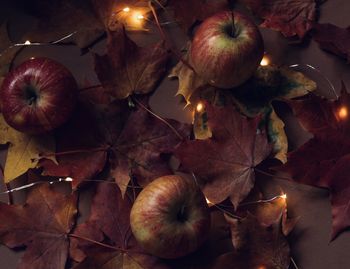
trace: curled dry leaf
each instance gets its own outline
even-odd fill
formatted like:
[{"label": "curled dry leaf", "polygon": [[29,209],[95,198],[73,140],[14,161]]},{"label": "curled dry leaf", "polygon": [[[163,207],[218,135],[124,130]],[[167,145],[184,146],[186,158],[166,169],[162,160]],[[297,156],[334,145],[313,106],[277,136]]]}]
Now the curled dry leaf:
[{"label": "curled dry leaf", "polygon": [[[20,176],[32,168],[37,168],[40,159],[40,155],[45,152],[51,153],[55,152],[55,141],[52,135],[30,135],[23,133],[19,132],[8,125],[3,118],[2,114],[0,114],[0,144],[9,144],[9,146],[5,164],[4,173],[4,179],[5,183],[9,182]],[[56,161],[55,157],[51,156],[50,158],[52,162]]]},{"label": "curled dry leaf", "polygon": [[229,197],[235,207],[246,197],[254,185],[255,178],[254,171],[254,167],[267,158],[271,152],[271,146],[268,142],[267,135],[265,131],[258,128],[260,121],[260,117],[249,119],[241,115],[233,106],[217,107],[207,104],[205,105],[208,118],[208,124],[213,134],[211,138],[204,140],[187,140],[181,143],[174,154],[179,158],[183,167],[186,171],[191,172],[198,176],[203,187],[204,194],[213,203],[219,203]]},{"label": "curled dry leaf", "polygon": [[198,21],[202,21],[220,11],[225,10],[230,8],[230,2],[232,1],[226,0],[169,0],[169,5],[174,11],[175,18],[180,24],[187,33],[193,25]]},{"label": "curled dry leaf", "polygon": [[[129,217],[132,203],[127,195],[123,200],[120,190],[115,186],[103,183],[98,185],[96,194],[93,200],[89,219],[84,223],[78,226],[74,233],[77,237],[72,241],[72,247],[71,252],[73,256],[79,260],[83,258],[82,262],[74,269],[109,269],[114,268],[137,269],[167,269],[168,267],[163,264],[161,260],[147,254],[138,246],[130,230],[130,221]],[[107,244],[111,247],[103,247],[79,238],[78,237],[84,237],[89,238],[98,242]]]},{"label": "curled dry leaf", "polygon": [[273,30],[280,31],[284,36],[289,37],[298,36],[301,40],[312,27],[312,23],[316,20],[316,12],[317,0],[241,0],[255,15],[263,20],[261,26],[273,29]]},{"label": "curled dry leaf", "polygon": [[123,27],[119,27],[116,31],[108,31],[107,54],[102,56],[95,55],[95,71],[104,88],[118,99],[122,99],[134,94],[145,94],[153,91],[156,85],[165,73],[169,54],[165,48],[163,42],[144,48],[139,47],[127,36]]},{"label": "curled dry leaf", "polygon": [[349,63],[350,59],[350,27],[345,28],[341,28],[336,26],[332,24],[316,24],[316,22],[313,26],[312,36],[315,41],[319,44],[321,48],[325,50],[346,59]]},{"label": "curled dry leaf", "polygon": [[288,155],[288,161],[281,169],[290,173],[295,181],[306,184],[330,189],[330,197],[332,208],[333,223],[332,240],[343,231],[350,226],[350,217],[349,204],[350,186],[348,178],[350,171],[350,144],[348,139],[350,132],[349,107],[350,109],[350,97],[344,86],[340,98],[333,101],[312,94],[303,100],[293,101],[289,102],[296,116],[299,120],[303,127],[315,136],[302,146]]},{"label": "curled dry leaf", "polygon": [[13,248],[25,246],[26,251],[16,269],[45,269],[49,268],[56,269],[64,269],[67,261],[69,249],[69,240],[68,236],[75,223],[75,217],[77,213],[77,199],[76,195],[64,195],[54,191],[47,185],[43,185],[32,189],[28,196],[27,201],[24,205],[8,205],[0,202],[0,241],[8,247]]}]

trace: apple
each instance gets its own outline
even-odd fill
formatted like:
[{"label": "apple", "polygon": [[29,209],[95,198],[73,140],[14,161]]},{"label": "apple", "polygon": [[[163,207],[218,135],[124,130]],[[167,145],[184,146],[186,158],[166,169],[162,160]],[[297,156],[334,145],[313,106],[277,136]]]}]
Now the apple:
[{"label": "apple", "polygon": [[0,107],[5,120],[9,125],[18,131],[33,134],[37,134],[50,131],[65,123],[70,116],[75,106],[77,95],[77,84],[72,74],[61,64],[53,60],[46,58],[34,58],[24,62],[7,74],[2,84],[0,91]]},{"label": "apple", "polygon": [[258,28],[248,17],[237,12],[229,11],[223,11],[212,16],[205,20],[199,27],[194,36],[190,52],[191,61],[195,72],[207,82],[215,87],[227,89],[238,86],[250,78],[256,70],[262,59],[264,52],[264,46],[262,37]]},{"label": "apple", "polygon": [[192,180],[176,175],[170,175],[158,178],[153,181],[142,190],[133,205],[130,216],[131,229],[136,239],[143,249],[153,255],[161,258],[170,259],[181,257],[193,252],[201,246],[207,238],[210,228],[210,212],[204,195],[196,183]]}]

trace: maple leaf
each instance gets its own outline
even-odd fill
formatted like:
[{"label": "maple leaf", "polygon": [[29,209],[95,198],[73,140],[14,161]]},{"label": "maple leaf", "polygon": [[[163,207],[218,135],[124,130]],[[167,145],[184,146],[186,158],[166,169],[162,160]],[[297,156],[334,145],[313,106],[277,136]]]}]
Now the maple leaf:
[{"label": "maple leaf", "polygon": [[168,5],[174,9],[174,14],[176,19],[184,29],[187,32],[197,21],[202,21],[220,11],[224,10],[229,9],[230,5],[228,4],[232,1],[224,0],[191,0],[170,0]]},{"label": "maple leaf", "polygon": [[[5,184],[13,180],[23,174],[29,169],[37,167],[39,162],[41,153],[46,152],[55,152],[55,143],[54,138],[50,135],[29,135],[18,131],[9,126],[6,122],[0,113],[0,144],[9,144],[9,146],[5,164],[4,173],[4,178]],[[56,162],[54,156],[50,158],[52,162]]]},{"label": "maple leaf", "polygon": [[93,269],[98,268],[102,269],[119,268],[132,269],[130,268],[141,269],[166,269],[167,267],[158,259],[145,253],[137,244],[130,230],[130,212],[132,203],[127,195],[123,200],[120,190],[115,186],[108,184],[101,183],[97,188],[96,194],[93,200],[89,219],[84,223],[78,226],[74,233],[78,237],[86,237],[101,243],[108,242],[110,247],[102,247],[80,239],[72,239],[73,248],[71,253],[78,253],[77,249],[83,252],[84,255],[79,254],[79,260],[85,255],[84,260],[74,269]]},{"label": "maple leaf", "polygon": [[119,99],[125,98],[132,94],[145,94],[151,92],[162,77],[165,72],[169,54],[164,47],[164,41],[146,48],[139,47],[126,35],[124,27],[121,27],[115,31],[108,31],[107,54],[102,56],[95,55],[95,71],[104,88],[115,97]]},{"label": "maple leaf", "polygon": [[[261,113],[264,115],[261,125],[266,125],[269,140],[273,143],[273,151],[275,158],[279,159],[282,163],[286,162],[288,146],[287,138],[284,129],[284,124],[274,111],[271,103],[275,100],[279,100],[290,99],[302,96],[316,89],[316,83],[305,76],[301,73],[297,72],[285,67],[267,66],[260,66],[257,70],[252,78],[241,86],[230,91],[222,90],[212,87],[203,87],[191,96],[192,100],[203,99],[220,106],[224,106],[228,103],[234,103],[245,116],[254,117]],[[212,133],[207,123],[207,116],[204,108],[203,111],[195,113],[194,124],[194,134],[197,139],[205,139],[211,137]]]},{"label": "maple leaf", "polygon": [[38,19],[37,24],[24,36],[24,40],[30,39],[29,40],[37,42],[51,42],[59,39],[69,34],[74,33],[70,40],[80,47],[84,48],[90,45],[104,34],[104,25],[96,14],[98,10],[99,6],[93,6],[90,1],[80,0],[52,0],[46,1],[34,0],[29,3],[23,3],[21,7],[25,6],[27,10],[34,14]]},{"label": "maple leaf", "polygon": [[313,39],[319,44],[321,48],[325,50],[346,59],[349,63],[350,59],[350,27],[344,28],[337,27],[336,25],[330,24],[319,24],[315,23],[313,26],[312,35]]},{"label": "maple leaf", "polygon": [[290,249],[286,237],[294,228],[299,218],[288,218],[286,200],[282,198],[278,198],[272,201],[263,203],[246,205],[244,209],[240,208],[236,213],[245,216],[240,218],[234,218],[225,213],[225,218],[231,230],[231,238],[234,250],[218,257],[211,269],[232,268],[245,269],[268,268],[285,268],[289,268],[290,260]]},{"label": "maple leaf", "polygon": [[149,113],[144,109],[139,109],[131,113],[119,137],[115,140],[111,149],[112,151],[110,158],[112,176],[113,176],[124,194],[131,177],[134,177],[141,186],[145,186],[154,179],[164,175],[171,174],[172,172],[169,166],[169,156],[174,150],[177,145],[180,144],[181,140],[190,136],[190,126],[176,121],[167,119],[166,121],[176,130],[177,134],[163,122]]},{"label": "maple leaf", "polygon": [[350,104],[350,96],[343,85],[341,96],[337,100],[331,101],[313,94],[302,100],[288,102],[292,107],[295,114],[304,128],[315,135],[315,136],[299,148],[288,155],[288,162],[279,169],[289,172],[295,181],[301,183],[329,189],[332,208],[333,223],[332,228],[332,240],[350,225],[349,213],[350,198],[350,186],[347,179],[349,172],[350,160],[349,156],[350,152],[350,144],[348,138],[350,131],[350,121],[348,115]]},{"label": "maple leaf", "polygon": [[316,11],[317,1],[313,0],[242,0],[254,14],[264,20],[261,26],[281,32],[284,36],[289,37],[298,36],[301,40],[312,27],[312,23],[316,20]]},{"label": "maple leaf", "polygon": [[207,104],[205,105],[208,119],[208,123],[213,134],[211,138],[204,140],[186,140],[176,149],[175,154],[180,160],[184,169],[197,175],[200,179],[204,193],[209,200],[214,203],[219,203],[229,197],[235,207],[246,197],[254,185],[254,167],[270,155],[271,151],[271,147],[268,142],[266,132],[258,128],[260,117],[249,119],[241,115],[233,106],[217,107]]},{"label": "maple leaf", "polygon": [[[85,180],[90,179],[102,171],[107,160],[107,151],[108,147],[104,144],[103,137],[99,128],[99,124],[95,114],[94,107],[89,103],[79,102],[76,109],[71,118],[67,123],[55,131],[56,140],[57,146],[56,153],[52,154],[46,152],[42,155],[43,159],[40,161],[40,165],[43,169],[43,175],[62,177],[70,177],[74,179],[72,183],[73,188],[77,187]],[[57,161],[56,163],[46,158],[51,155],[56,156]]]},{"label": "maple leaf", "polygon": [[8,205],[0,202],[0,241],[4,244],[11,248],[26,246],[26,251],[17,268],[20,269],[64,269],[68,257],[69,243],[68,235],[74,225],[77,212],[76,203],[77,205],[77,198],[75,194],[67,196],[54,191],[47,185],[43,185],[32,189],[24,205]]}]

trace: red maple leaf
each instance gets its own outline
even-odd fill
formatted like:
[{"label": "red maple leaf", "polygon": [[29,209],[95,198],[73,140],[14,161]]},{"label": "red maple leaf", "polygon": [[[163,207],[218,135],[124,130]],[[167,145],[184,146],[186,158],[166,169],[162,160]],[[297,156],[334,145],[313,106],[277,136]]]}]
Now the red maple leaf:
[{"label": "red maple leaf", "polygon": [[350,174],[350,142],[348,138],[350,134],[350,120],[348,115],[350,106],[350,96],[343,85],[341,95],[337,100],[331,101],[313,94],[309,95],[306,99],[289,102],[296,116],[304,127],[315,136],[298,149],[288,154],[288,162],[281,169],[290,173],[295,181],[305,184],[321,187],[328,188],[330,192],[330,198],[332,206],[333,225],[332,240],[350,225],[350,184],[348,178]]},{"label": "red maple leaf", "polygon": [[313,26],[312,36],[315,41],[319,44],[321,48],[327,51],[337,55],[345,59],[349,62],[350,60],[350,27],[345,28],[341,28],[336,26],[332,24],[316,24],[316,22]]},{"label": "red maple leaf", "polygon": [[174,10],[174,14],[176,19],[185,30],[187,32],[197,21],[202,21],[218,12],[229,8],[229,0],[170,0],[169,4]]},{"label": "red maple leaf", "polygon": [[153,91],[156,85],[165,73],[169,54],[164,47],[164,42],[144,48],[140,47],[127,36],[123,27],[119,27],[116,31],[108,31],[107,50],[107,54],[102,56],[95,55],[95,71],[104,88],[115,97],[119,99],[125,98],[133,94],[145,94]]},{"label": "red maple leaf", "polygon": [[32,189],[24,205],[8,205],[0,202],[0,242],[11,248],[26,246],[26,251],[19,264],[17,269],[44,269],[48,268],[57,269],[64,269],[68,256],[69,244],[70,244],[68,235],[75,224],[75,216],[77,213],[77,197],[75,194],[71,195],[64,195],[54,191],[47,185],[43,185]]},{"label": "red maple leaf", "polygon": [[213,134],[212,138],[204,140],[188,140],[183,142],[176,150],[175,154],[180,160],[185,170],[193,173],[199,177],[205,194],[210,201],[214,203],[219,203],[229,197],[235,207],[247,196],[254,185],[255,178],[254,169],[258,164],[268,157],[271,152],[271,145],[269,145],[265,131],[258,129],[260,117],[249,119],[241,115],[233,106],[221,107],[217,107],[206,104],[206,112],[208,116],[208,124]]},{"label": "red maple leaf", "polygon": [[[164,269],[168,268],[158,259],[145,253],[137,244],[135,239],[132,235],[130,228],[130,212],[132,203],[127,195],[123,199],[120,191],[117,186],[105,183],[101,183],[97,188],[96,194],[93,200],[89,219],[84,223],[79,225],[74,232],[76,239],[72,239],[71,255],[78,261],[82,261],[75,269],[116,268],[127,268]],[[94,244],[91,240],[98,242]],[[87,238],[90,240],[83,240]]]},{"label": "red maple leaf", "polygon": [[312,23],[316,20],[316,6],[317,4],[315,0],[242,0],[254,14],[264,20],[261,26],[279,31],[286,37],[291,37],[297,35],[301,40],[312,27]]}]

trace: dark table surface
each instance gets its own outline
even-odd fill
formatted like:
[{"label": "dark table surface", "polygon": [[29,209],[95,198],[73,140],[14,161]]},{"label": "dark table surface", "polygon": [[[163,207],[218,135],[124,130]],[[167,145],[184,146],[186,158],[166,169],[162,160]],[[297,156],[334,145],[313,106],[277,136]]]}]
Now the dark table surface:
[{"label": "dark table surface", "polygon": [[[330,205],[327,190],[319,189],[295,184],[276,179],[259,178],[259,181],[264,183],[268,192],[273,193],[277,186],[281,188],[287,193],[289,210],[292,215],[301,217],[299,223],[289,239],[294,259],[300,269],[350,269],[350,232],[344,232],[333,242],[329,244],[331,225]],[[311,41],[301,45],[292,44],[278,33],[270,30],[262,29],[267,52],[274,63],[290,65],[297,63],[309,64],[319,69],[334,85],[338,91],[342,79],[350,88],[350,67],[344,60],[320,50],[317,44]],[[92,57],[88,54],[80,57],[80,50],[72,45],[68,47],[54,47],[26,48],[16,59],[17,63],[34,56],[48,56],[59,61],[68,67],[73,73],[79,82],[83,82],[87,77],[92,83],[97,81],[92,68]],[[154,94],[151,100],[151,107],[162,116],[188,122],[191,122],[191,112],[184,109],[178,98],[174,97],[178,84],[176,80],[165,79],[161,85]],[[320,23],[330,22],[342,27],[350,26],[350,0],[329,0],[320,8]],[[26,28],[33,20],[29,17],[25,16],[1,1],[0,16],[0,22],[9,21],[12,38],[18,38],[24,33]],[[293,116],[282,111],[281,116],[286,122],[286,128],[291,148],[294,148],[307,140],[311,135],[304,132]],[[15,252],[3,246],[0,246],[0,269],[14,269],[23,252]],[[322,77],[314,71],[306,70],[307,74],[319,84],[319,93],[332,98],[332,93]],[[168,28],[175,43],[180,47],[184,45],[185,40],[180,30],[175,27]],[[130,35],[140,43],[148,43],[156,38],[155,34],[134,33]],[[88,209],[89,193],[87,190],[82,196],[80,207],[83,217],[87,215]],[[102,52],[104,48],[104,41],[94,47],[95,51]],[[2,163],[6,152],[2,152]],[[1,201],[6,201],[6,197],[0,197]],[[21,200],[21,194],[19,194],[16,200]]]}]

